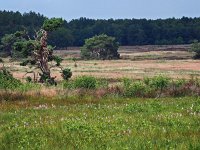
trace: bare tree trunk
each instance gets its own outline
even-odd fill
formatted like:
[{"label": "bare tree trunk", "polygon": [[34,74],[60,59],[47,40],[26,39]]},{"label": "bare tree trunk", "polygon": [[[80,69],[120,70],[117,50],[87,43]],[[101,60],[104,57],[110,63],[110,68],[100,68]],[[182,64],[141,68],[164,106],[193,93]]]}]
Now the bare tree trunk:
[{"label": "bare tree trunk", "polygon": [[47,47],[47,31],[43,30],[42,33],[43,34],[40,41],[41,45],[41,47],[39,51],[40,55],[39,65],[41,70],[45,76],[46,75],[49,79],[51,78],[50,75],[50,70],[48,65],[48,61],[49,51]]},{"label": "bare tree trunk", "polygon": [[49,50],[47,46],[47,35],[48,35],[47,31],[43,30],[41,30],[42,35],[40,39],[38,39],[40,42],[40,48],[34,52],[35,59],[37,62],[38,66],[40,69],[42,73],[41,75],[40,73],[40,82],[45,83],[43,82],[47,82],[51,84],[55,84],[54,78],[51,77],[50,70],[48,63],[49,54]]}]

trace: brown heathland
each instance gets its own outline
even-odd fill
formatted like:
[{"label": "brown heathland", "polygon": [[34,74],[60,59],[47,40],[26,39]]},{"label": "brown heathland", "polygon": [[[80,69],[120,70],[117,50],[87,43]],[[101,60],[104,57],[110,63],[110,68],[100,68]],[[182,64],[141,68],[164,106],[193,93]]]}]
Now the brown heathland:
[{"label": "brown heathland", "polygon": [[[122,59],[118,60],[92,60],[88,61],[80,60],[76,61],[77,67],[74,62],[71,58],[75,57],[78,58],[80,57],[80,50],[77,48],[68,50],[56,51],[55,53],[63,57],[64,59],[61,65],[65,68],[71,68],[73,74],[73,78],[77,76],[84,75],[89,75],[102,78],[116,79],[126,77],[131,78],[140,79],[146,76],[151,77],[157,75],[163,74],[170,77],[175,78],[189,78],[192,76],[200,76],[200,60],[192,60],[193,54],[189,52],[184,49],[172,50],[169,51],[169,49],[160,51],[155,49],[151,50],[151,47],[145,51],[141,50],[136,51],[134,48],[131,52],[131,47],[126,48],[122,48],[119,50]],[[30,68],[26,67],[19,66],[19,62],[13,61],[15,62],[10,63],[7,60],[5,65],[9,67],[13,73],[14,77],[21,79],[31,74],[24,76],[27,70],[31,70]],[[59,72],[61,71],[58,69],[52,69],[52,75],[57,77],[57,81],[61,79]],[[142,47],[143,49],[146,47]]]}]

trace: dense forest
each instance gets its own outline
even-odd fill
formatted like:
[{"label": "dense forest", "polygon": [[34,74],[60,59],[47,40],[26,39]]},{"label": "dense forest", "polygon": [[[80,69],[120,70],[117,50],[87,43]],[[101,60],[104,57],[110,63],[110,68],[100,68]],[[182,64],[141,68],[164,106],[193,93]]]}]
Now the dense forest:
[{"label": "dense forest", "polygon": [[[59,47],[77,46],[81,46],[84,44],[84,40],[91,37],[95,35],[104,34],[115,37],[120,44],[121,45],[148,45],[175,44],[186,44],[190,43],[194,40],[200,40],[200,18],[193,18],[183,17],[179,19],[174,18],[166,19],[149,20],[145,19],[111,19],[107,20],[97,19],[99,20],[83,18],[76,19],[69,21],[64,20],[64,25],[60,28],[50,34],[49,39],[49,44]],[[27,30],[31,38],[35,33],[35,31],[39,29],[42,25],[46,17],[40,14],[33,12],[26,13],[22,14],[20,12],[4,11],[0,11],[0,38],[2,38],[5,34],[9,34],[19,30]]]}]

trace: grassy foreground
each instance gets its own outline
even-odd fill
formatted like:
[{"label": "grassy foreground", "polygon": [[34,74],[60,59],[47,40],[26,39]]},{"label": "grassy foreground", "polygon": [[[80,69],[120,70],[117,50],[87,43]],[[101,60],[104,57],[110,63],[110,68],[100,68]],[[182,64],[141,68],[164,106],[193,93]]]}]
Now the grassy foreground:
[{"label": "grassy foreground", "polygon": [[187,97],[185,98],[139,99],[101,99],[97,100],[91,98],[51,99],[35,99],[33,98],[29,100],[10,102],[0,101],[0,150],[17,149],[87,149],[160,149],[200,149],[200,98],[192,97]]}]

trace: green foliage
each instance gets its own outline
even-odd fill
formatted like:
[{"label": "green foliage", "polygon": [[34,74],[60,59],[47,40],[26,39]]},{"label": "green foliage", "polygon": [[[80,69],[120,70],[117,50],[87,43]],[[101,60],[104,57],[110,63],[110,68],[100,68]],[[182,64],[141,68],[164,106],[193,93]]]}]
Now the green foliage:
[{"label": "green foliage", "polygon": [[128,78],[124,78],[122,79],[123,85],[123,86],[126,90],[127,89],[131,86],[132,80]]},{"label": "green foliage", "polygon": [[170,80],[168,77],[159,75],[160,76],[156,76],[152,78],[150,82],[150,86],[151,86],[156,89],[160,89],[162,93],[162,90],[168,86],[169,86]]},{"label": "green foliage", "polygon": [[60,18],[53,18],[49,19],[46,19],[43,24],[42,28],[47,31],[53,31],[60,27],[63,23],[63,20]]},{"label": "green foliage", "polygon": [[61,27],[54,31],[49,34],[48,43],[50,43],[50,44],[55,46],[59,49],[60,48],[66,48],[71,45],[73,45],[74,39],[74,37],[71,30],[67,28],[63,27]]},{"label": "green foliage", "polygon": [[[93,36],[98,35],[103,33],[116,38],[119,43],[124,46],[131,45],[152,45],[157,44],[161,45],[172,44],[187,44],[191,43],[195,39],[200,40],[200,28],[199,30],[200,19],[199,17],[193,18],[184,17],[180,18],[173,18],[152,20],[144,19],[110,19],[106,20],[98,19],[99,20],[84,18],[74,19],[70,21],[64,21],[64,25],[62,29],[55,31],[50,35],[49,44],[58,47],[77,46],[81,46],[84,44],[84,40]],[[0,39],[6,34],[14,33],[19,30],[27,29],[31,38],[34,34],[34,30],[38,30],[43,24],[43,23],[47,18],[40,14],[34,12],[30,12],[22,14],[18,12],[6,11],[0,11]],[[49,31],[49,26],[47,28]]]},{"label": "green foliage", "polygon": [[14,34],[8,34],[4,35],[1,39],[1,45],[2,43],[1,47],[1,51],[5,52],[6,53],[8,54],[6,55],[11,55],[12,53],[12,47],[15,42],[16,42],[16,38],[15,38]]},{"label": "green foliage", "polygon": [[21,58],[26,58],[31,55],[33,51],[35,48],[35,43],[37,43],[33,40],[21,40],[23,41],[15,42],[13,45],[13,57],[18,58],[23,57]]},{"label": "green foliage", "polygon": [[73,81],[70,81],[64,82],[64,86],[65,88],[74,89],[80,89],[78,88],[87,89],[93,89],[97,88],[98,85],[100,85],[96,78],[91,76],[78,76],[80,77],[76,77]]},{"label": "green foliage", "polygon": [[191,51],[194,52],[195,52],[195,56],[194,57],[195,59],[199,59],[200,57],[200,43],[196,40],[195,40],[192,45],[191,47]]},{"label": "green foliage", "polygon": [[26,76],[26,80],[28,83],[32,82],[32,79],[29,75],[27,78]]},{"label": "green foliage", "polygon": [[125,79],[123,84],[124,86],[124,96],[127,97],[143,97],[145,95],[147,87],[145,85],[142,81],[137,81],[133,82],[129,81],[131,80]]},{"label": "green foliage", "polygon": [[[50,85],[56,85],[55,78],[51,76],[51,71],[49,66],[48,63],[49,62],[54,60],[56,62],[56,66],[58,67],[60,66],[63,59],[57,56],[53,56],[53,51],[54,47],[47,45],[48,33],[46,32],[51,31],[52,31],[60,27],[63,22],[62,19],[59,19],[54,18],[50,19],[46,19],[42,27],[44,29],[41,29],[36,33],[34,41],[33,39],[32,41],[25,31],[17,31],[16,33],[9,35],[5,35],[7,36],[2,39],[2,43],[5,45],[2,47],[8,47],[10,52],[10,56],[17,58],[19,58],[23,57],[27,58],[31,56],[29,59],[24,61],[19,64],[22,66],[31,65],[30,68],[33,65],[37,65],[41,72],[39,73],[40,77],[39,82],[43,83],[47,83]],[[7,45],[5,44],[9,44],[9,48]]]},{"label": "green foliage", "polygon": [[28,60],[23,60],[20,64],[20,66],[27,66],[28,64],[33,65],[37,64],[36,63],[36,61],[31,59],[26,59]]},{"label": "green foliage", "polygon": [[147,86],[149,89],[149,93],[150,91],[156,93],[156,91],[158,91],[158,95],[156,96],[160,97],[163,92],[163,90],[167,88],[169,85],[170,87],[170,78],[169,78],[165,76],[159,75],[160,76],[156,76],[150,79],[151,78],[144,78],[144,82]]},{"label": "green foliage", "polygon": [[27,35],[25,31],[18,31],[13,34],[6,34],[1,40],[2,45],[1,46],[3,52],[7,53],[7,55],[8,55],[15,58],[26,57],[30,56],[30,55],[34,48],[34,41],[32,40],[27,40]]},{"label": "green foliage", "polygon": [[[127,97],[145,97],[145,96],[149,97],[154,96],[158,91],[158,96],[162,96],[160,95],[162,94],[164,89],[167,89],[170,85],[171,84],[170,82],[171,80],[167,77],[163,76],[159,75],[161,76],[156,76],[152,78],[147,78],[146,76],[143,80],[137,81],[131,81],[131,80],[126,78],[124,79],[123,80],[124,96]],[[179,82],[179,81],[180,80],[176,81]]]},{"label": "green foliage", "polygon": [[184,79],[179,79],[175,81],[173,81],[173,86],[177,87],[175,88],[180,88],[181,86],[185,86],[183,85],[187,83],[188,82]]},{"label": "green foliage", "polygon": [[80,76],[78,77],[77,77],[73,80],[65,82],[64,82],[63,86],[65,87],[63,88],[74,89],[91,89],[89,90],[98,89],[107,89],[109,84],[107,80],[108,79],[101,78],[97,78],[90,76]]},{"label": "green foliage", "polygon": [[18,80],[13,77],[9,71],[7,71],[4,67],[1,71],[0,69],[0,89],[9,90],[15,89],[22,85],[22,83]]},{"label": "green foliage", "polygon": [[85,44],[81,50],[81,57],[84,59],[117,59],[119,58],[118,49],[119,46],[115,39],[115,38],[107,36],[108,35],[103,34],[102,35],[91,37],[93,38],[87,39],[86,38]]},{"label": "green foliage", "polygon": [[51,85],[55,85],[56,87],[57,84],[55,80],[55,78],[51,77],[50,78],[48,74],[41,73],[39,74],[40,76],[39,82],[42,83],[44,83],[49,86]]},{"label": "green foliage", "polygon": [[58,56],[53,56],[53,60],[56,62],[56,66],[60,66],[62,61],[64,60],[60,57]]},{"label": "green foliage", "polygon": [[97,86],[97,81],[95,77],[89,76],[79,76],[81,77],[77,77],[74,81],[74,88],[80,88],[91,89],[95,89]]},{"label": "green foliage", "polygon": [[62,70],[62,75],[63,79],[68,81],[71,77],[72,75],[71,69],[65,68],[67,69]]}]

